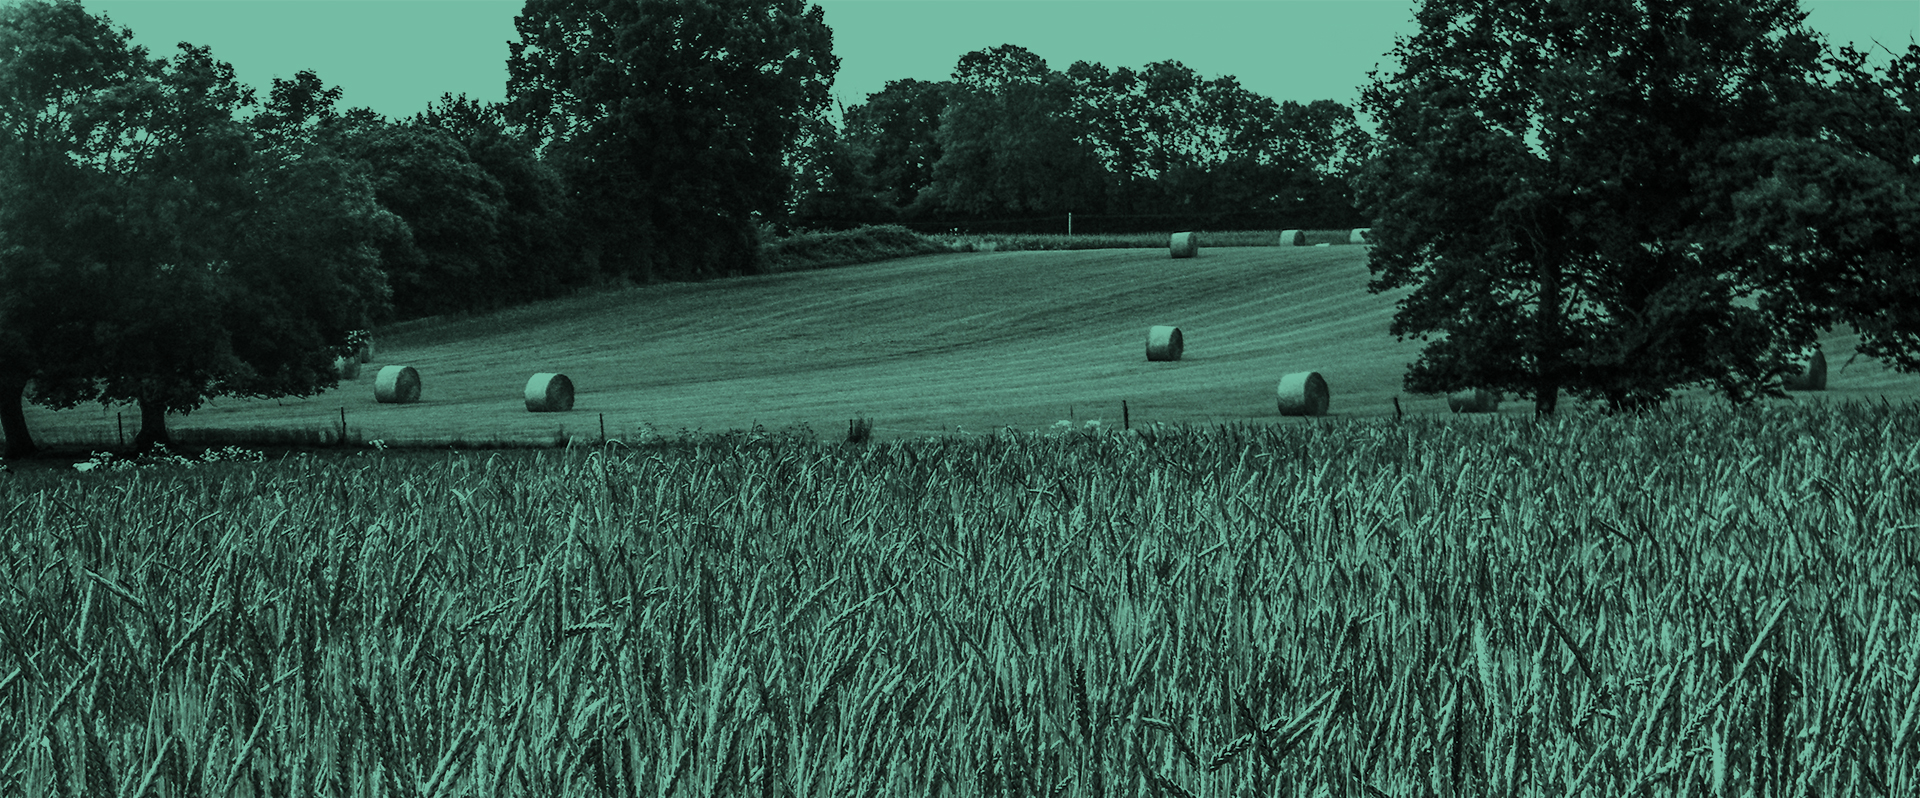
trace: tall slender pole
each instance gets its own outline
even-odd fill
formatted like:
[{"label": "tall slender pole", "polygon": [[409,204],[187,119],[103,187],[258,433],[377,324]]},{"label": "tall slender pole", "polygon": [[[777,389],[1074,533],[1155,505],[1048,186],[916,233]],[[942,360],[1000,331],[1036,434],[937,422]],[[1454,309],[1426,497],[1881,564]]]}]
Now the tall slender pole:
[{"label": "tall slender pole", "polygon": [[1070,237],[1072,234],[1072,214],[1070,211],[1067,216],[1067,235]]}]

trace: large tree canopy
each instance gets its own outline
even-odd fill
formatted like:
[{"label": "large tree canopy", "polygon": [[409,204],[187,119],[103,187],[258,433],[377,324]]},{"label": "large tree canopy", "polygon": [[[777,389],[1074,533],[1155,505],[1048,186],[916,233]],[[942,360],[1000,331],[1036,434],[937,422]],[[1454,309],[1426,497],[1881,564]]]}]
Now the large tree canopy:
[{"label": "large tree canopy", "polygon": [[28,382],[59,360],[49,352],[58,338],[52,327],[72,299],[73,272],[61,269],[65,246],[78,242],[64,236],[70,213],[62,202],[33,201],[37,198],[82,196],[91,189],[91,175],[70,156],[72,145],[96,132],[81,124],[115,89],[152,72],[144,49],[131,45],[131,34],[87,13],[78,3],[27,2],[0,7],[0,429],[6,437],[5,457],[29,456],[36,450],[20,407]]},{"label": "large tree canopy", "polygon": [[73,0],[31,1],[0,12],[17,45],[0,51],[0,69],[35,74],[44,53],[64,53],[58,70],[105,77],[78,89],[55,80],[25,81],[3,99],[9,118],[38,120],[40,124],[7,127],[0,149],[9,155],[0,167],[4,277],[35,299],[22,342],[31,349],[9,359],[26,365],[36,401],[60,408],[89,400],[138,403],[143,418],[137,446],[166,442],[166,414],[191,412],[212,396],[305,396],[337,384],[331,358],[348,350],[350,331],[366,328],[386,303],[386,288],[372,243],[397,220],[379,211],[364,180],[338,159],[263,144],[234,113],[253,104],[252,91],[234,81],[231,66],[214,60],[207,48],[182,44],[176,58],[148,60],[105,20],[88,17]]},{"label": "large tree canopy", "polygon": [[1789,106],[1815,95],[1821,46],[1792,0],[1426,0],[1417,14],[1420,31],[1396,44],[1399,72],[1375,78],[1363,91],[1364,108],[1380,121],[1378,149],[1362,181],[1362,202],[1374,220],[1373,289],[1411,288],[1392,324],[1392,333],[1431,341],[1406,377],[1410,391],[1435,392],[1478,386],[1529,395],[1540,412],[1552,412],[1562,391],[1625,409],[1662,401],[1680,386],[1709,385],[1738,401],[1779,392],[1780,378],[1817,332],[1809,322],[1772,328],[1759,313],[1734,306],[1731,295],[1750,278],[1750,265],[1707,249],[1700,240],[1722,197],[1714,165],[1722,154],[1790,127]]},{"label": "large tree canopy", "polygon": [[993,49],[965,54],[953,74],[955,87],[942,114],[937,135],[942,154],[933,171],[933,181],[917,200],[921,208],[968,215],[1050,215],[1094,207],[1104,193],[1098,163],[1090,147],[1081,139],[1072,118],[1073,85],[1061,74],[1048,68],[1045,61],[1026,49],[1004,44]]},{"label": "large tree canopy", "polygon": [[1725,199],[1714,211],[1704,244],[1717,257],[1751,264],[1744,286],[1758,297],[1758,308],[1773,324],[1805,327],[1844,322],[1861,334],[1860,353],[1884,359],[1901,371],[1920,370],[1920,252],[1920,45],[1912,45],[1877,71],[1866,67],[1867,54],[1849,47],[1826,59],[1836,78],[1821,95],[1789,106],[1790,126],[1780,134],[1727,148],[1715,164],[1716,193]]},{"label": "large tree canopy", "polygon": [[837,63],[822,10],[801,0],[529,0],[516,20],[519,40],[510,44],[507,116],[510,123],[530,131],[542,150],[560,164],[574,191],[574,205],[601,270],[637,278],[711,276],[759,269],[752,215],[781,213],[788,198],[787,154],[805,119],[825,108]]},{"label": "large tree canopy", "polygon": [[341,89],[326,86],[312,71],[300,71],[293,80],[274,79],[271,101],[248,121],[262,142],[289,153],[312,153],[345,159],[368,178],[380,207],[405,223],[379,240],[381,266],[394,290],[394,316],[405,319],[437,314],[479,311],[554,296],[564,287],[585,282],[567,213],[564,184],[557,173],[537,159],[527,138],[509,132],[498,107],[447,94],[405,123],[392,123],[368,109],[335,110]]},{"label": "large tree canopy", "polygon": [[920,195],[932,184],[935,166],[943,156],[938,129],[954,89],[952,83],[906,79],[889,81],[881,92],[870,94],[866,102],[847,109],[844,115],[847,136],[865,157],[852,165],[870,175],[873,188],[894,208],[912,207]]},{"label": "large tree canopy", "polygon": [[[464,96],[447,95],[408,122],[414,130],[443,130],[464,148],[465,155],[501,189],[492,245],[502,260],[493,265],[499,276],[500,294],[479,303],[477,307],[494,307],[506,302],[522,302],[554,296],[567,287],[582,284],[592,277],[583,269],[563,177],[554,169],[537,158],[530,138],[508,129],[500,104],[481,104]],[[423,313],[396,297],[396,314],[406,317]]]}]

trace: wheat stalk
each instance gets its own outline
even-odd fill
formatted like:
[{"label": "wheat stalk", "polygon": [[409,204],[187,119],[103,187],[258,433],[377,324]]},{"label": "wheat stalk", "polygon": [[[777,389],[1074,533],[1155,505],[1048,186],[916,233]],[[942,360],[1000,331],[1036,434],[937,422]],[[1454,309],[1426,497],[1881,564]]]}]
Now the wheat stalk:
[{"label": "wheat stalk", "polygon": [[795,620],[807,609],[819,601],[825,592],[840,581],[840,577],[837,576],[820,585],[789,613],[782,624],[782,631],[790,629]]},{"label": "wheat stalk", "polygon": [[1230,762],[1252,745],[1255,739],[1255,734],[1250,732],[1240,736],[1227,744],[1210,760],[1205,769],[1209,773],[1215,772]]},{"label": "wheat stalk", "polygon": [[253,727],[246,741],[236,754],[234,760],[222,782],[223,786],[220,795],[230,795],[242,769],[246,765],[253,750],[259,739],[260,735],[265,728],[268,712],[260,711]]},{"label": "wheat stalk", "polygon": [[459,760],[469,746],[480,739],[471,725],[462,730],[454,745],[448,748],[438,762],[422,791],[427,798],[438,798],[452,782],[460,768]]}]

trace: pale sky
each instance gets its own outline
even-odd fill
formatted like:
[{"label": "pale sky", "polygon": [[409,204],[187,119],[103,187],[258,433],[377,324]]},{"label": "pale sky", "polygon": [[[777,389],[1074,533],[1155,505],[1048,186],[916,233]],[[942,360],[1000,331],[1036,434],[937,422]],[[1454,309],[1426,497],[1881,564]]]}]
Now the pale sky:
[{"label": "pale sky", "polygon": [[[1231,73],[1251,90],[1281,101],[1331,99],[1354,105],[1369,70],[1393,68],[1386,58],[1396,35],[1410,34],[1417,0],[816,0],[834,31],[834,51],[842,60],[834,95],[850,106],[897,78],[947,79],[961,54],[1004,44],[1024,46],[1061,71],[1079,59],[1135,68],[1160,60],[1179,60],[1207,79]],[[172,56],[178,41],[211,46],[214,58],[233,64],[238,78],[265,100],[273,80],[310,68],[328,85],[343,87],[342,108],[366,106],[390,118],[410,117],[447,92],[489,102],[505,99],[507,43],[517,37],[512,24],[523,3],[513,0],[82,0],[85,7],[135,31],[135,41],[159,56]],[[1834,44],[1878,42],[1898,52],[1920,36],[1920,0],[1801,0],[1810,26]]]}]

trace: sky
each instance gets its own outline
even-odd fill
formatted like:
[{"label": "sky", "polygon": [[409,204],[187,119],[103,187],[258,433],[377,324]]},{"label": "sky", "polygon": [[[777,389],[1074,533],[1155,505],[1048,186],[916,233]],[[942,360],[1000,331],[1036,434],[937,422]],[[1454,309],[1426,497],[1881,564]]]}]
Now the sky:
[{"label": "sky", "polygon": [[[1234,74],[1245,88],[1281,101],[1332,99],[1354,106],[1371,69],[1390,74],[1395,65],[1388,56],[1397,35],[1411,35],[1417,0],[816,0],[834,33],[834,52],[843,59],[833,92],[842,104],[856,104],[894,79],[947,80],[961,54],[1005,44],[1024,46],[1061,71],[1079,60],[1137,68],[1162,60],[1179,60],[1205,78]],[[266,99],[274,78],[291,79],[299,70],[313,70],[326,85],[342,87],[341,108],[368,107],[394,120],[412,116],[447,92],[489,102],[505,99],[507,43],[517,38],[512,22],[523,4],[517,0],[83,0],[84,7],[130,29],[153,56],[172,55],[181,40],[211,47],[214,58],[233,64],[238,78]],[[1879,43],[1898,52],[1920,37],[1920,0],[1802,0],[1809,26],[1828,37],[1830,45]]]}]

